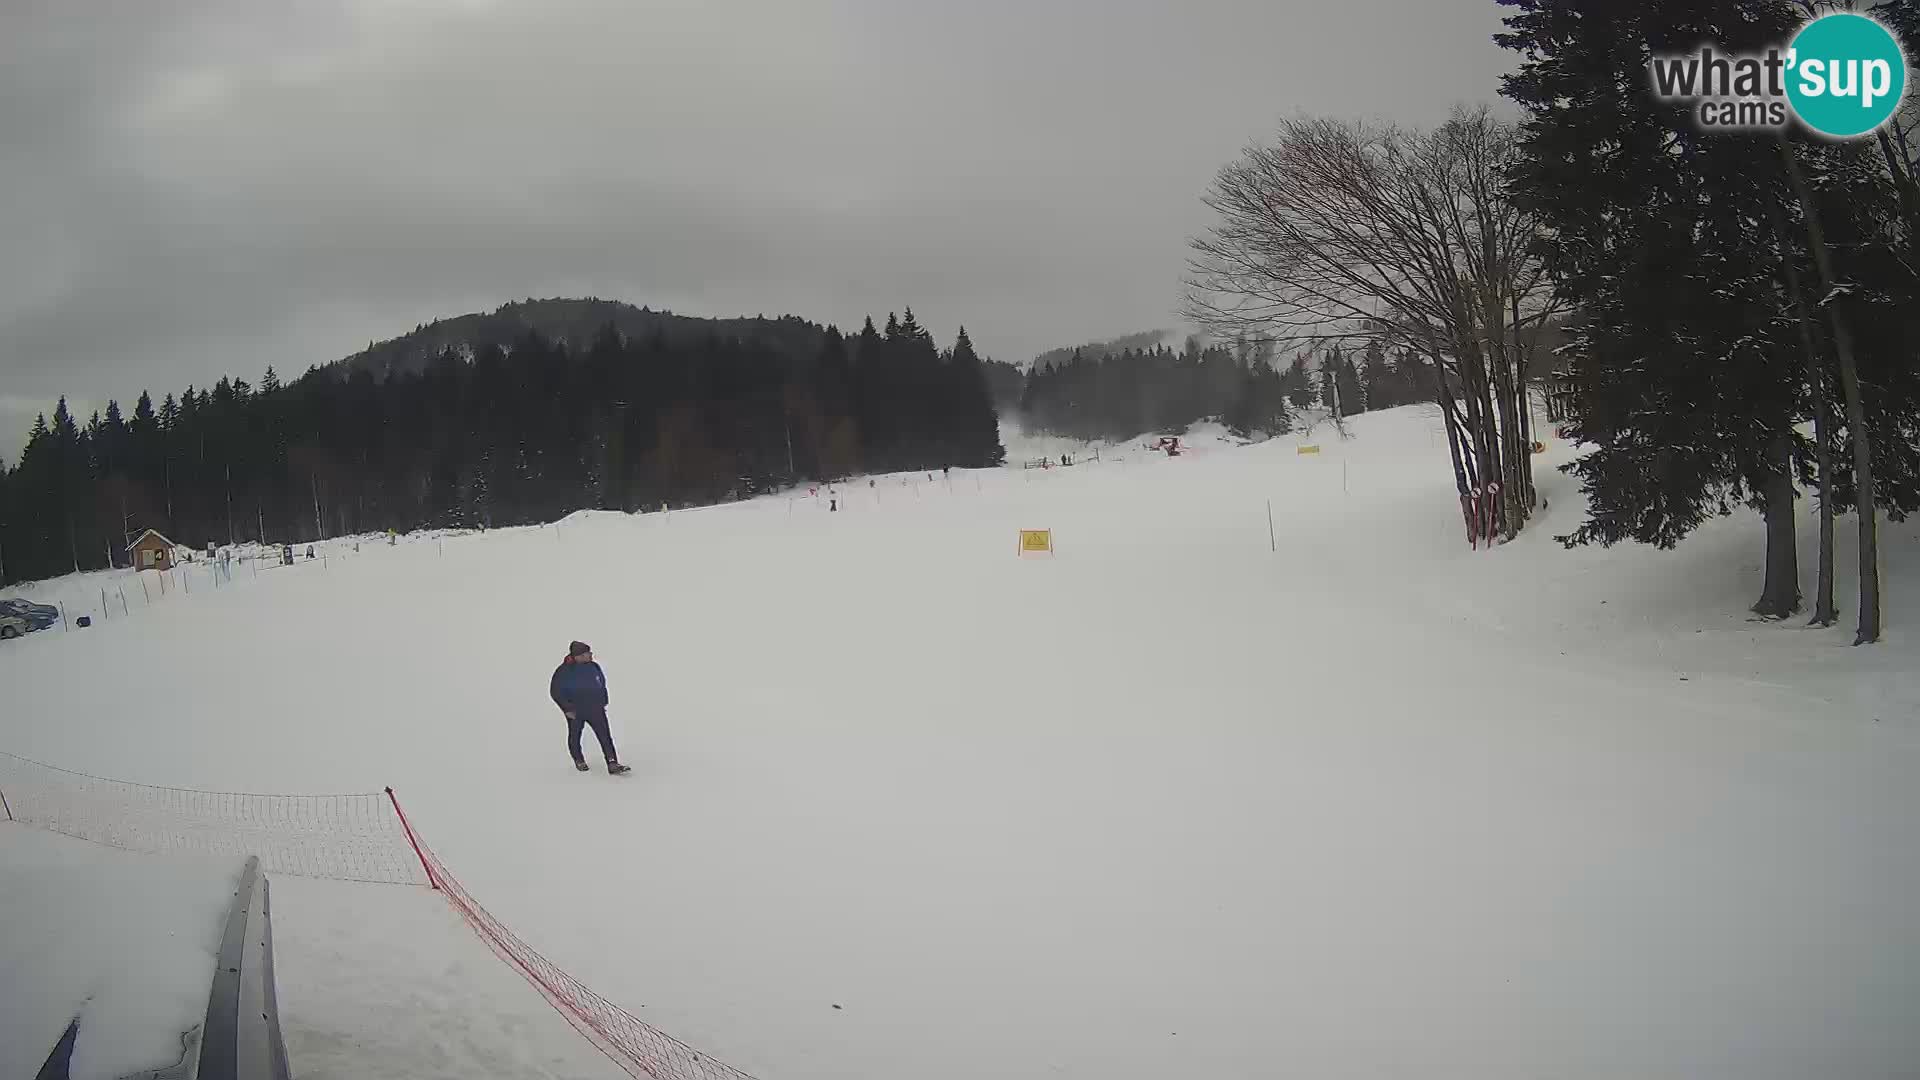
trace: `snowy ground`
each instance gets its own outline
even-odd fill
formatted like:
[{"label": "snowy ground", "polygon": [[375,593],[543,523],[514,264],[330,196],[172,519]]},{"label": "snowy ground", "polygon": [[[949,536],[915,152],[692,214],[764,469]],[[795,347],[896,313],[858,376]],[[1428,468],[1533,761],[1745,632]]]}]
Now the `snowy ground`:
[{"label": "snowy ground", "polygon": [[210,980],[241,864],[136,856],[0,822],[0,910],[6,926],[0,937],[0,1077],[35,1076],[74,1017],[82,1021],[70,1064],[72,1080],[106,1080],[176,1064],[206,1015]]},{"label": "snowy ground", "polygon": [[[843,1077],[1879,1077],[1911,1074],[1920,1058],[1920,857],[1908,834],[1920,808],[1920,531],[1887,527],[1889,640],[1853,650],[1849,631],[1749,622],[1763,531],[1748,517],[1713,523],[1675,552],[1562,550],[1551,540],[1580,517],[1569,478],[1542,470],[1550,507],[1520,541],[1491,553],[1466,549],[1436,417],[1411,409],[1359,417],[1352,442],[1318,429],[1319,457],[1296,456],[1297,437],[1241,449],[1213,438],[1178,460],[1123,447],[1076,468],[887,477],[840,486],[843,514],[803,497],[638,517],[585,513],[556,526],[404,542],[160,602],[84,631],[39,633],[0,649],[0,749],[153,784],[261,791],[399,790],[428,840],[497,916],[587,984],[669,1032],[767,1080]],[[606,1065],[422,890],[275,880],[275,934],[295,1074],[336,1076],[611,1075]],[[573,637],[590,641],[608,671],[628,779],[571,771],[545,679]],[[1057,558],[1017,559],[1015,529],[1053,527]],[[0,827],[0,859],[11,873],[17,841]]]}]

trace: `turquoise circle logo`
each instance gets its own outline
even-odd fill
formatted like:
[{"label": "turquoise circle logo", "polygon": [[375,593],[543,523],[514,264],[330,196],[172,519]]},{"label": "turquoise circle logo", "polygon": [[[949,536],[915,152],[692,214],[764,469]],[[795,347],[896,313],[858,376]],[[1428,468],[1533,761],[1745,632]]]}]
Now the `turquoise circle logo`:
[{"label": "turquoise circle logo", "polygon": [[1794,111],[1805,124],[1818,133],[1839,139],[1868,134],[1887,122],[1903,100],[1907,75],[1905,56],[1895,36],[1877,21],[1855,13],[1833,13],[1807,23],[1791,42],[1787,96]]}]

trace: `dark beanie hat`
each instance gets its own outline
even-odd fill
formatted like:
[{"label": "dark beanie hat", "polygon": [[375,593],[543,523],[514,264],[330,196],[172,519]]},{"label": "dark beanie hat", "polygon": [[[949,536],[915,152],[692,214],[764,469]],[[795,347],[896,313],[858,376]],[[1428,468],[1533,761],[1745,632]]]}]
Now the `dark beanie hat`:
[{"label": "dark beanie hat", "polygon": [[583,642],[576,640],[570,643],[569,652],[569,657],[576,657],[591,652],[590,646]]}]

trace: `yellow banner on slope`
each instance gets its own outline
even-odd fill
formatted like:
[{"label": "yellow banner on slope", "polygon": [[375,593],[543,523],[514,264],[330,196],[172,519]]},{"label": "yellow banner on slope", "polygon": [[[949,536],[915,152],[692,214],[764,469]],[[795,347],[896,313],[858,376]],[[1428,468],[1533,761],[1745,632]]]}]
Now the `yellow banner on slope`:
[{"label": "yellow banner on slope", "polygon": [[1019,531],[1019,553],[1023,555],[1035,553],[1053,553],[1054,549],[1050,529],[1028,530]]},{"label": "yellow banner on slope", "polygon": [[1298,455],[1319,455],[1321,451],[1320,445],[1300,445],[1296,451]]}]

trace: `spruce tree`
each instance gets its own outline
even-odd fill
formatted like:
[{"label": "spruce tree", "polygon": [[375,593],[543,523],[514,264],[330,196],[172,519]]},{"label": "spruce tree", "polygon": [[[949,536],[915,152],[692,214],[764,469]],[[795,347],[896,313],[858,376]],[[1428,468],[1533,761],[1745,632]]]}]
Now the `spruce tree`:
[{"label": "spruce tree", "polygon": [[1303,411],[1312,407],[1315,402],[1314,380],[1307,366],[1307,358],[1303,355],[1298,355],[1291,363],[1283,379],[1288,400],[1295,410]]},{"label": "spruce tree", "polygon": [[1357,415],[1369,408],[1359,374],[1350,355],[1337,355],[1333,373],[1343,416]]},{"label": "spruce tree", "polygon": [[1805,414],[1793,348],[1774,332],[1781,302],[1767,212],[1783,191],[1770,140],[1702,133],[1682,111],[1654,99],[1645,73],[1649,55],[1685,52],[1707,39],[1730,53],[1753,53],[1788,37],[1796,16],[1785,4],[1708,0],[1634,0],[1598,5],[1591,0],[1501,0],[1515,9],[1499,42],[1525,58],[1503,91],[1526,111],[1516,196],[1550,228],[1542,244],[1560,296],[1578,309],[1570,354],[1574,391],[1573,435],[1596,448],[1569,466],[1588,496],[1588,520],[1563,541],[1607,544],[1628,539],[1669,547],[1707,518],[1746,502],[1769,520],[1767,574],[1756,610],[1781,615],[1799,605],[1793,541],[1791,463],[1802,447],[1795,425]]},{"label": "spruce tree", "polygon": [[951,388],[947,406],[952,410],[954,437],[950,459],[939,463],[978,468],[998,466],[1005,461],[1005,451],[999,437],[998,421],[984,367],[963,325],[959,332],[948,362],[948,382]]},{"label": "spruce tree", "polygon": [[1388,363],[1384,349],[1379,341],[1375,340],[1369,343],[1365,351],[1359,377],[1362,400],[1367,411],[1375,411],[1394,407],[1405,403],[1398,399],[1393,383],[1393,373]]}]

